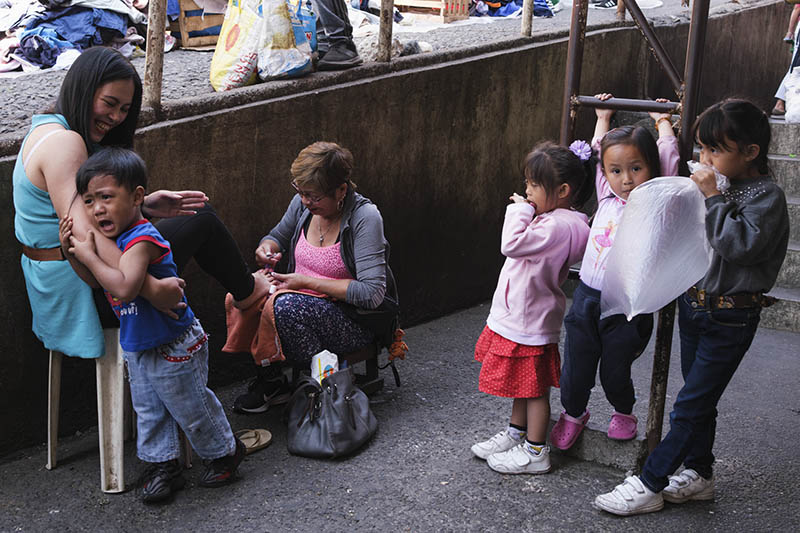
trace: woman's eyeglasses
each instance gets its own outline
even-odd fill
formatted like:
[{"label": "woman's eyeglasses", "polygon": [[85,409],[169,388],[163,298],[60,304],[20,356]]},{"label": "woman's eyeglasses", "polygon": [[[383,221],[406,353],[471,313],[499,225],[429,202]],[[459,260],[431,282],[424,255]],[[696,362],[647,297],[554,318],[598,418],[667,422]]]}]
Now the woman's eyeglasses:
[{"label": "woman's eyeglasses", "polygon": [[297,193],[299,195],[314,204],[318,203],[325,198],[322,196],[312,195],[301,190],[293,180],[291,185]]}]

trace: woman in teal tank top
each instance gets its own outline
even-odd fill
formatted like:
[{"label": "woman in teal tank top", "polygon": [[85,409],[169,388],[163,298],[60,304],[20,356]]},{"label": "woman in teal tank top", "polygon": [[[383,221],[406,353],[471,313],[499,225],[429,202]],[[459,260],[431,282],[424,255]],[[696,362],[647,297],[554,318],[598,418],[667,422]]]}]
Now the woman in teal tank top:
[{"label": "woman in teal tank top", "polygon": [[[132,147],[142,99],[142,83],[134,67],[121,54],[109,48],[95,47],[87,50],[76,60],[64,79],[57,102],[51,113],[34,116],[31,129],[24,139],[13,173],[13,196],[15,211],[15,235],[23,246],[22,266],[33,317],[33,331],[46,347],[72,356],[95,358],[103,355],[103,336],[91,289],[77,277],[59,249],[58,219],[68,214],[74,218],[73,233],[82,239],[91,223],[76,194],[75,183],[76,171],[92,151],[103,146]],[[244,305],[260,296],[268,287],[260,276],[252,276],[229,232],[207,204],[205,194],[198,191],[157,191],[146,197],[144,209],[149,216],[163,218],[193,214],[175,227],[181,230],[173,232],[166,219],[162,234],[170,241],[180,269],[192,257]],[[184,282],[178,278],[156,279],[148,275],[141,294],[156,307],[168,314],[182,303]],[[116,264],[121,254],[113,241],[96,237],[98,252],[109,264]]]}]

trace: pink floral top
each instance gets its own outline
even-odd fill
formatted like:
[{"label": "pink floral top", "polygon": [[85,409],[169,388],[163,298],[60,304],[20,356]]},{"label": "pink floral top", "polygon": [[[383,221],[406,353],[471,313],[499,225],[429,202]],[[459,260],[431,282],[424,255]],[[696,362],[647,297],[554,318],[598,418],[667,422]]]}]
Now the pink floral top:
[{"label": "pink floral top", "polygon": [[[295,250],[295,272],[301,274],[322,279],[353,279],[346,267],[341,256],[340,248],[341,242],[325,247],[314,247],[306,240],[304,232],[301,230]],[[316,291],[306,290],[304,292],[316,295],[322,295]]]}]

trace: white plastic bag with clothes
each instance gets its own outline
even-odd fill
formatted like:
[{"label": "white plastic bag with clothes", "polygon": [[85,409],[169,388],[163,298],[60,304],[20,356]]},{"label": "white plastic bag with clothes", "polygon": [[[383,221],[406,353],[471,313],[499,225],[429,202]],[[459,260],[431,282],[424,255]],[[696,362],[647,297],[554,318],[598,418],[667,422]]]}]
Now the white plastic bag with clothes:
[{"label": "white plastic bag with clothes", "polygon": [[616,314],[624,314],[629,321],[636,315],[655,312],[684,292],[704,276],[710,265],[712,250],[707,240],[705,229],[706,208],[703,194],[691,179],[684,177],[659,177],[641,184],[630,193],[608,260],[601,297],[601,319]]},{"label": "white plastic bag with clothes", "polygon": [[785,111],[784,119],[786,123],[800,123],[800,67],[796,67],[788,77],[785,85],[786,89],[785,104]]}]

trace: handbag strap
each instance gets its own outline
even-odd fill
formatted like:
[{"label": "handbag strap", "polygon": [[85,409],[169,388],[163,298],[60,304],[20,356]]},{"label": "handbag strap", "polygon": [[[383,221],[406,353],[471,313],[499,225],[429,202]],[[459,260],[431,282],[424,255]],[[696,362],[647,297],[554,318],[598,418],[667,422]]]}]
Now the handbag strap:
[{"label": "handbag strap", "polygon": [[[317,381],[317,380],[308,376],[304,376],[300,381],[297,387],[295,394],[301,391],[306,395],[307,401],[303,413],[299,418],[297,423],[297,427],[300,428],[307,415],[312,418],[314,407],[314,405],[322,391],[322,387]],[[305,392],[310,388],[312,392]]]}]

